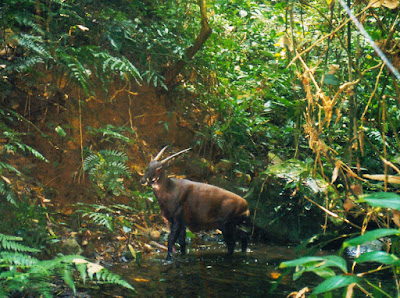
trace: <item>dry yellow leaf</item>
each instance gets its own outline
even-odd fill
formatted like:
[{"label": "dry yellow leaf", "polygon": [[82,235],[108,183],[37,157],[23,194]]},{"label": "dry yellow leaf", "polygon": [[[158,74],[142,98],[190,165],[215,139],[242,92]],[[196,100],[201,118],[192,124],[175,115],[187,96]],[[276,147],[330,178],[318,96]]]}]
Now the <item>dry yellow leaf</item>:
[{"label": "dry yellow leaf", "polygon": [[140,282],[149,282],[149,280],[148,279],[140,278],[134,278],[135,281]]},{"label": "dry yellow leaf", "polygon": [[390,9],[396,9],[398,6],[399,5],[399,1],[397,0],[385,0],[382,5],[385,7],[389,8]]},{"label": "dry yellow leaf", "polygon": [[386,7],[390,9],[395,9],[397,8],[399,4],[399,0],[371,0],[369,4],[371,7],[378,8],[382,6]]},{"label": "dry yellow leaf", "polygon": [[88,263],[87,266],[87,270],[89,274],[94,274],[100,272],[104,267],[98,264],[92,263]]}]

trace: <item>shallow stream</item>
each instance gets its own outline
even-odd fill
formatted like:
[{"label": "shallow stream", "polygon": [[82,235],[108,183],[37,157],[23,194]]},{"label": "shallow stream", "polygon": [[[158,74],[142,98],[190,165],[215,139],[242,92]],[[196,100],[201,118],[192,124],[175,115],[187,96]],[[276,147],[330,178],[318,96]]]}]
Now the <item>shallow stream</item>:
[{"label": "shallow stream", "polygon": [[[299,280],[293,281],[291,274],[284,276],[274,291],[270,292],[271,288],[275,285],[282,272],[278,267],[282,261],[296,258],[295,248],[275,245],[268,245],[262,244],[250,245],[248,253],[235,252],[230,258],[226,254],[226,246],[214,243],[209,245],[203,245],[196,249],[191,249],[186,256],[176,254],[173,262],[165,262],[165,252],[156,254],[142,259],[140,267],[134,262],[113,266],[112,271],[120,275],[134,286],[138,297],[280,297],[286,297],[294,292],[299,291],[305,287],[313,288],[324,280],[312,273],[303,275]],[[368,279],[375,284],[383,283],[386,291],[394,297],[396,292],[393,278],[389,280],[390,275],[380,274]],[[112,294],[127,297],[132,295],[125,292],[117,293]],[[359,292],[353,297],[365,297],[363,293]],[[325,255],[328,252],[320,252]],[[337,293],[341,296],[342,291]]]}]

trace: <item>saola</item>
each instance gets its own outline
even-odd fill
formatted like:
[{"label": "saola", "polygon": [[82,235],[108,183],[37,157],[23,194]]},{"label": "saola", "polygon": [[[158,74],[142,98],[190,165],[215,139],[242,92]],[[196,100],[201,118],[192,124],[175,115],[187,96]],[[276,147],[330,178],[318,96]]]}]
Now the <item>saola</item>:
[{"label": "saola", "polygon": [[204,231],[217,228],[221,230],[225,241],[227,245],[229,255],[233,254],[235,243],[235,236],[238,235],[241,241],[242,251],[245,252],[247,248],[247,235],[241,230],[237,229],[237,225],[243,222],[250,214],[248,207],[247,201],[241,197],[227,190],[211,185],[195,182],[185,179],[168,178],[165,171],[168,164],[167,162],[176,156],[190,150],[190,148],[181,151],[168,157],[161,161],[158,161],[167,147],[164,147],[149,164],[144,176],[141,180],[142,185],[151,185],[160,206],[163,216],[170,222],[170,233],[168,237],[168,247],[167,260],[171,259],[173,248],[177,240],[180,245],[181,253],[185,255],[185,250],[186,226],[193,232]]}]

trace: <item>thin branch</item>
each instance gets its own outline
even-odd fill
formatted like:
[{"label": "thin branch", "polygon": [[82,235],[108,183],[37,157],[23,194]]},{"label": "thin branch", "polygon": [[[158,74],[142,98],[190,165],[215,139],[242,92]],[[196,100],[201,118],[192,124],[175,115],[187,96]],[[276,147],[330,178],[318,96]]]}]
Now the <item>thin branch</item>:
[{"label": "thin branch", "polygon": [[[296,55],[288,65],[287,68],[288,68],[298,59],[303,55],[311,50],[316,46],[322,41],[334,35],[343,28],[346,24],[350,22],[351,20],[349,17],[347,20],[330,33],[322,37],[312,44],[311,46],[304,50],[300,53]],[[364,13],[367,10],[371,7],[371,3],[367,5],[365,9],[363,9],[359,14],[358,12],[357,17]]]},{"label": "thin branch", "polygon": [[352,226],[357,228],[361,230],[361,227],[351,222],[345,218],[341,217],[337,214],[331,211],[317,203],[306,196],[304,196],[305,199],[309,201],[313,204],[315,205],[328,214],[328,215],[343,221]]}]

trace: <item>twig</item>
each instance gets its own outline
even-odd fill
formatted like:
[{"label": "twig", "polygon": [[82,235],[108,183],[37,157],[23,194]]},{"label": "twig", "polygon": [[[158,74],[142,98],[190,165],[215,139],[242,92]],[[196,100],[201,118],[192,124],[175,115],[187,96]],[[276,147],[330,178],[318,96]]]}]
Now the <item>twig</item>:
[{"label": "twig", "polygon": [[362,228],[359,226],[351,222],[345,218],[341,217],[335,213],[322,206],[314,201],[310,199],[306,196],[304,196],[304,198],[321,209],[329,215],[333,217],[341,220],[351,225],[352,226],[357,228],[361,230]]},{"label": "twig", "polygon": [[[315,42],[309,47],[300,53],[296,55],[288,65],[287,68],[288,68],[298,59],[304,54],[308,52],[316,46],[322,41],[330,37],[343,28],[347,23],[351,21],[351,20],[349,17],[344,23],[339,26],[333,31],[330,33],[322,37]],[[358,12],[357,17],[364,13],[367,10],[371,7],[371,3],[367,5],[365,9],[363,9],[359,14]]]}]

